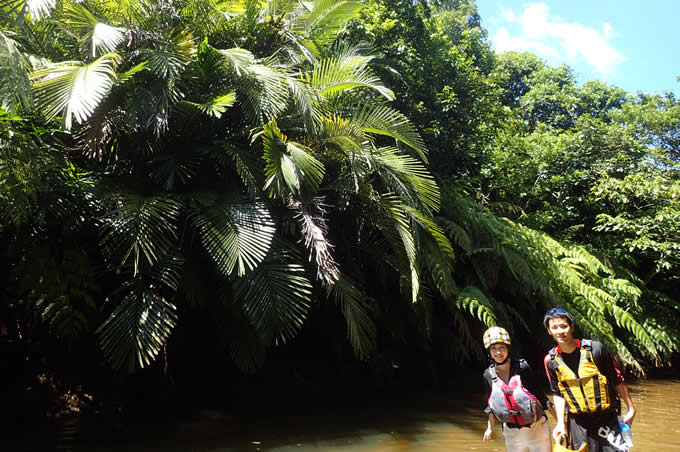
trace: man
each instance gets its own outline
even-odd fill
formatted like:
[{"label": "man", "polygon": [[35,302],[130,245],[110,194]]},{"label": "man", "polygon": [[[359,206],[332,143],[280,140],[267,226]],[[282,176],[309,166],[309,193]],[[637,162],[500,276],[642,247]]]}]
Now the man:
[{"label": "man", "polygon": [[[544,325],[557,344],[548,354],[545,359],[545,365],[554,399],[557,423],[553,431],[553,438],[557,441],[568,432],[572,447],[578,449],[586,442],[588,452],[611,452],[628,450],[620,432],[617,418],[621,408],[618,395],[625,401],[628,411],[623,417],[623,423],[632,424],[636,411],[627,389],[610,353],[601,342],[573,338],[574,324],[572,315],[562,308],[553,308],[547,312],[544,318]],[[568,419],[568,429],[565,429],[565,407]]]}]

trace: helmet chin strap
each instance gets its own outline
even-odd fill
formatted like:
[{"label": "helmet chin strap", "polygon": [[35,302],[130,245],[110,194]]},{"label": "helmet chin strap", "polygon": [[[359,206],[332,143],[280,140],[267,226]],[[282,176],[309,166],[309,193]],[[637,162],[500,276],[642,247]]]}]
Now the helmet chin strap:
[{"label": "helmet chin strap", "polygon": [[509,358],[510,358],[508,353],[504,361],[500,362],[500,363],[494,360],[494,362],[496,366],[503,365],[508,362]]}]

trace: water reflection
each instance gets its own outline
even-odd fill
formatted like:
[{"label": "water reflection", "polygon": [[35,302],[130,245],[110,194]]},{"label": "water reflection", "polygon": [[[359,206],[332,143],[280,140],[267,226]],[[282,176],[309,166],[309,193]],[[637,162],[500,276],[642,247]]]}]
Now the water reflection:
[{"label": "water reflection", "polygon": [[[142,430],[138,433],[78,440],[69,445],[61,444],[60,450],[83,451],[141,451],[162,450],[166,452],[182,451],[209,452],[246,451],[306,452],[310,451],[339,452],[367,451],[371,452],[432,451],[505,451],[502,433],[497,430],[489,443],[483,443],[481,439],[486,425],[479,401],[484,399],[478,394],[466,394],[435,403],[424,400],[399,409],[389,409],[384,412],[369,411],[364,407],[357,413],[308,413],[291,416],[282,412],[244,419],[215,415],[207,415],[152,432]],[[638,415],[633,426],[635,451],[680,451],[680,380],[657,380],[628,385],[633,399],[638,409]],[[555,421],[551,419],[551,429]]]}]

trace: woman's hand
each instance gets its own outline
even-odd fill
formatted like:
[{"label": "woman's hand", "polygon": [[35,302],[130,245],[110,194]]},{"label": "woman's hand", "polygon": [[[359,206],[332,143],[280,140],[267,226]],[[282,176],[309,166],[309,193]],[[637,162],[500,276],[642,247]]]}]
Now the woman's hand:
[{"label": "woman's hand", "polygon": [[484,433],[483,440],[484,442],[488,442],[490,440],[493,430],[494,429],[489,428],[488,427]]}]

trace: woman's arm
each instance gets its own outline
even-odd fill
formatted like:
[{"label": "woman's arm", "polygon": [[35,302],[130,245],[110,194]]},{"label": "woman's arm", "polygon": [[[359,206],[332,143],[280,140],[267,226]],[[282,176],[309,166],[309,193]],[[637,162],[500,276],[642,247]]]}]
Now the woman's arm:
[{"label": "woman's arm", "polygon": [[495,418],[493,414],[494,413],[489,413],[487,424],[487,428],[485,432],[484,433],[483,440],[484,442],[488,442],[490,440],[493,430],[495,423]]},{"label": "woman's arm", "polygon": [[538,399],[545,411],[549,411],[555,417],[554,409],[552,409],[552,404],[549,399],[545,386],[539,379],[537,375],[526,361],[521,361],[520,373],[522,384],[525,388],[527,390]]}]

